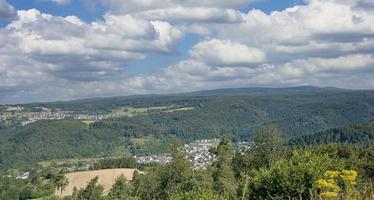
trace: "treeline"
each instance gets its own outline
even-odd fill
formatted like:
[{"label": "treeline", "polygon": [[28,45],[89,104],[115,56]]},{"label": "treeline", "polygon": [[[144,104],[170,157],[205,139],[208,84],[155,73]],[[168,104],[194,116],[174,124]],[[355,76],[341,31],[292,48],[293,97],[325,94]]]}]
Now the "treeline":
[{"label": "treeline", "polygon": [[133,157],[128,157],[124,158],[108,159],[101,160],[93,164],[93,166],[89,169],[92,170],[108,169],[123,168],[139,168],[140,166]]},{"label": "treeline", "polygon": [[353,144],[368,144],[373,143],[374,139],[374,123],[365,123],[367,124],[355,125],[350,126],[343,128],[335,128],[320,132],[312,134],[299,137],[298,138],[290,139],[289,144],[292,146],[296,145],[299,146],[306,146],[320,144],[326,144],[333,143],[346,144],[344,143]]}]

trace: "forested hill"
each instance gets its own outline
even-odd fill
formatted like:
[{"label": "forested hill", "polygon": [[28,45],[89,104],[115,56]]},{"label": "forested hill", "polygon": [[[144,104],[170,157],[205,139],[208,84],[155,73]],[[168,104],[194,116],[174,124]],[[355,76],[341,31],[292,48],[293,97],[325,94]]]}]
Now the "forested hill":
[{"label": "forested hill", "polygon": [[[142,110],[155,106],[178,106],[174,110],[163,112],[148,112],[130,117],[121,117],[99,120],[87,125],[77,120],[45,121],[40,121],[23,126],[0,126],[0,168],[6,168],[16,163],[33,162],[49,159],[81,157],[110,156],[119,154],[125,151],[133,153],[151,153],[161,147],[165,147],[164,142],[171,137],[177,137],[186,143],[198,139],[227,137],[233,141],[250,140],[254,133],[263,126],[270,123],[275,124],[279,127],[283,137],[288,139],[329,129],[370,122],[374,120],[374,91],[354,91],[329,88],[322,89],[305,87],[288,90],[300,90],[300,92],[275,92],[274,94],[238,95],[242,89],[233,89],[232,95],[223,95],[223,93],[228,94],[230,89],[221,90],[214,95],[196,96],[191,95],[157,96],[137,96],[83,100],[77,101],[22,105],[27,109],[36,106],[43,106],[51,109],[56,108],[68,111],[95,113],[107,113],[119,109],[123,111],[128,106]],[[143,150],[141,143],[152,147],[153,149]],[[141,141],[145,138],[148,138],[147,142]],[[215,92],[206,92],[212,94]]]},{"label": "forested hill", "polygon": [[329,95],[347,92],[354,92],[351,90],[328,87],[324,88],[308,86],[302,86],[298,87],[274,88],[234,88],[218,89],[183,93],[167,94],[141,95],[123,96],[113,97],[95,98],[83,99],[68,101],[61,101],[45,103],[34,103],[22,105],[28,107],[43,106],[55,108],[61,108],[69,110],[103,110],[117,106],[132,106],[139,107],[152,106],[167,105],[171,103],[195,103],[210,97],[249,96],[255,97],[256,96],[277,96],[310,95]]},{"label": "forested hill", "polygon": [[372,123],[367,123],[359,125],[354,125],[342,128],[335,128],[324,131],[318,132],[313,134],[307,135],[292,139],[289,142],[290,145],[295,146],[293,145],[302,146],[308,146],[322,144],[336,143],[339,144],[369,144],[374,142],[374,122],[370,122]]},{"label": "forested hill", "polygon": [[186,96],[253,96],[276,95],[308,95],[326,93],[335,93],[351,91],[345,89],[330,87],[320,88],[322,87],[304,86],[300,86],[298,87],[275,88],[260,88],[262,87],[254,88],[233,88],[219,89],[200,91],[193,92],[181,94],[179,95]]}]

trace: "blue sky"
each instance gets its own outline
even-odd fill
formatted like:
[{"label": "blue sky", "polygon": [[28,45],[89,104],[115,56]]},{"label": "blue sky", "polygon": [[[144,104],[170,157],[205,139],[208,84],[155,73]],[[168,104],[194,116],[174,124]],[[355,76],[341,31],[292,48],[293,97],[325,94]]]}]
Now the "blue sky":
[{"label": "blue sky", "polygon": [[229,87],[281,87],[307,85],[361,89],[374,89],[374,23],[374,3],[370,0],[229,0],[150,0],[144,1],[124,0],[0,0],[0,103],[22,103],[26,102],[64,100],[90,97],[158,93],[169,93]]}]

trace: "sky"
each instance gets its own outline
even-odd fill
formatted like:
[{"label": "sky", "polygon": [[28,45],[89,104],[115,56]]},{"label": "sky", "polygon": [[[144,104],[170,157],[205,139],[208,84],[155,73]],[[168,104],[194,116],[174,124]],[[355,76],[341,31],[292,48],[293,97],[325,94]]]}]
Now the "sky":
[{"label": "sky", "polygon": [[283,87],[309,85],[323,87],[336,87],[354,89],[374,89],[374,0],[160,0],[0,0],[0,104],[65,100],[94,97],[119,96],[142,94],[174,93],[221,88],[246,87]]}]

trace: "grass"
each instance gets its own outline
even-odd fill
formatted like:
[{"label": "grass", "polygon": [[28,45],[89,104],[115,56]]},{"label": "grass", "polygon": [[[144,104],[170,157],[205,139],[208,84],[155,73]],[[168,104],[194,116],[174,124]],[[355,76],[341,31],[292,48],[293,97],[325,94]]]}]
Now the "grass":
[{"label": "grass", "polygon": [[175,112],[180,111],[187,111],[195,109],[195,107],[181,107],[183,108],[178,108],[165,111],[167,113]]},{"label": "grass", "polygon": [[96,162],[102,159],[103,158],[73,158],[71,159],[60,159],[50,160],[38,162],[38,164],[42,166],[44,168],[49,167],[53,164],[62,165],[66,163],[73,164],[79,164],[77,163],[82,162],[89,163]]},{"label": "grass", "polygon": [[127,116],[139,114],[146,114],[150,112],[157,112],[157,111],[169,113],[171,112],[182,111],[186,111],[194,109],[194,107],[179,107],[176,105],[171,105],[169,106],[165,106],[145,107],[141,107],[137,108],[131,107],[123,107],[125,106],[118,107],[112,111],[112,114],[117,115],[123,116]]}]

